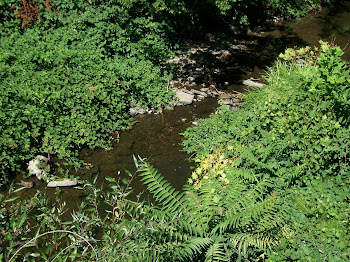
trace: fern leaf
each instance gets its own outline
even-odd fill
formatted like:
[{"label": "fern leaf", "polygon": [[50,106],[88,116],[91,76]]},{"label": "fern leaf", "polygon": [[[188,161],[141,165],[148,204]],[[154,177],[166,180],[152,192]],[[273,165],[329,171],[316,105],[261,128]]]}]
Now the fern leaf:
[{"label": "fern leaf", "polygon": [[170,212],[184,212],[188,213],[184,204],[185,199],[184,194],[177,191],[158,173],[156,169],[146,162],[142,161],[139,165],[139,171],[142,178],[143,183],[147,186],[148,190],[153,194],[155,198],[164,208]]},{"label": "fern leaf", "polygon": [[248,248],[252,247],[258,249],[266,249],[271,246],[272,243],[274,243],[273,239],[271,237],[261,234],[260,234],[239,233],[235,234],[230,234],[229,246],[233,249],[239,254],[237,255],[242,255],[246,257],[248,256]]},{"label": "fern leaf", "polygon": [[197,254],[201,253],[201,251],[212,244],[212,240],[209,238],[193,238],[185,242],[179,247],[175,250],[174,255],[177,260],[184,261],[188,261],[192,258]]},{"label": "fern leaf", "polygon": [[208,249],[205,255],[205,262],[224,261],[228,261],[229,259],[226,254],[226,252],[224,244],[219,242],[214,242]]}]

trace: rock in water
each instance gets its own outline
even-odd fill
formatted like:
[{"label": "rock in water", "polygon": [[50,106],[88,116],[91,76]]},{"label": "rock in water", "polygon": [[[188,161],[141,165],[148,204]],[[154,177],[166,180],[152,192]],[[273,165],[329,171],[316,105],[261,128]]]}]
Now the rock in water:
[{"label": "rock in water", "polygon": [[231,105],[232,103],[232,96],[230,94],[224,93],[225,94],[221,94],[219,97],[219,101],[223,104],[227,105]]},{"label": "rock in water", "polygon": [[34,182],[32,181],[22,181],[21,180],[20,185],[26,188],[30,188],[34,187]]},{"label": "rock in water", "polygon": [[177,97],[181,103],[190,104],[191,104],[194,98],[194,95],[192,94],[185,93],[185,92],[180,90],[176,90],[175,92]]},{"label": "rock in water", "polygon": [[78,184],[78,180],[74,178],[73,180],[69,179],[65,179],[57,181],[50,181],[47,185],[47,187],[59,187],[74,186]]},{"label": "rock in water", "polygon": [[262,88],[264,85],[260,83],[252,81],[253,80],[248,79],[246,80],[244,80],[243,83],[244,85],[257,88]]}]

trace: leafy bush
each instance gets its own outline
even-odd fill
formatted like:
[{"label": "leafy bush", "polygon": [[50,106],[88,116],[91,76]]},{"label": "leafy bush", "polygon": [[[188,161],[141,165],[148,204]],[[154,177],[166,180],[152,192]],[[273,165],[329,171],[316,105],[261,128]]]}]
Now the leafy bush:
[{"label": "leafy bush", "polygon": [[276,17],[280,17],[288,19],[294,18],[298,18],[306,15],[310,8],[314,10],[318,10],[321,4],[330,4],[330,0],[307,0],[309,1],[297,0],[290,1],[284,0],[254,0],[250,1],[238,0],[210,0],[208,1],[218,8],[221,14],[230,16],[236,23],[243,25],[260,24],[266,22],[266,19],[270,19]]},{"label": "leafy bush", "polygon": [[290,221],[284,231],[284,237],[279,244],[272,249],[269,253],[269,261],[298,261],[302,260],[315,261],[327,260],[328,261],[348,261],[350,256],[349,237],[349,219],[350,215],[349,204],[349,197],[350,193],[349,181],[345,180],[343,184],[340,185],[330,179],[322,183],[316,180],[310,186],[291,190],[285,200],[290,204],[286,220]]},{"label": "leafy bush", "polygon": [[161,66],[165,58],[172,53],[163,36],[164,32],[161,24],[144,17],[134,18],[128,8],[121,4],[111,6],[101,5],[96,7],[88,5],[78,6],[71,10],[63,7],[62,1],[57,7],[62,9],[57,21],[46,28],[45,21],[20,32],[14,32],[1,40],[0,75],[1,136],[0,149],[2,153],[0,160],[0,177],[5,180],[10,172],[23,171],[22,164],[35,155],[44,153],[56,155],[72,165],[77,166],[78,149],[83,146],[96,147],[105,147],[109,145],[108,136],[110,132],[127,128],[131,122],[128,112],[131,105],[147,106],[157,108],[163,106],[172,100],[174,94],[166,90],[167,74]]},{"label": "leafy bush", "polygon": [[[319,261],[331,256],[337,261],[346,260],[349,256],[347,244],[348,240],[349,200],[348,195],[349,171],[349,155],[348,151],[350,139],[349,112],[349,65],[340,59],[343,52],[340,48],[321,41],[321,47],[312,49],[308,47],[297,50],[288,49],[281,57],[286,62],[277,62],[275,66],[268,71],[268,85],[264,88],[247,94],[240,112],[232,112],[222,109],[208,119],[200,121],[198,125],[187,130],[184,134],[187,140],[183,143],[188,152],[195,154],[200,165],[193,173],[190,182],[198,189],[204,179],[215,179],[231,186],[228,176],[234,174],[241,177],[245,182],[255,183],[252,177],[257,181],[264,179],[272,179],[273,189],[280,193],[287,206],[286,226],[279,246],[270,253],[272,261],[298,260],[306,257],[311,261]],[[218,136],[214,131],[219,129]]]},{"label": "leafy bush", "polygon": [[[311,64],[302,64],[302,60],[288,64],[278,62],[275,68],[269,70],[268,86],[261,90],[247,94],[244,105],[239,112],[220,111],[206,120],[202,120],[199,125],[188,129],[184,134],[187,139],[184,143],[186,150],[191,153],[196,153],[200,156],[214,151],[216,144],[224,144],[226,156],[235,156],[235,166],[250,169],[257,173],[264,173],[285,179],[285,183],[296,183],[303,184],[312,179],[319,179],[331,174],[336,175],[341,181],[343,176],[347,177],[349,170],[347,148],[349,144],[349,128],[348,124],[349,116],[349,70],[347,64],[341,60],[342,50],[338,47],[332,47],[323,42],[321,50],[313,51],[309,50],[299,52],[319,52],[315,61],[309,60]],[[216,130],[220,130],[215,136]],[[210,147],[212,143],[214,147]]]}]

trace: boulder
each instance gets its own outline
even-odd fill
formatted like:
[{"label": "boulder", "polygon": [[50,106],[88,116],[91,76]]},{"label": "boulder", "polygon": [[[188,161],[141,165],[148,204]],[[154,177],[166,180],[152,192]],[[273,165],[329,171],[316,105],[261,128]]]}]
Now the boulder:
[{"label": "boulder", "polygon": [[185,93],[185,92],[180,90],[176,90],[175,92],[177,97],[181,103],[190,104],[191,104],[194,98],[194,95],[192,94]]},{"label": "boulder", "polygon": [[230,94],[224,93],[219,96],[219,101],[223,104],[227,105],[231,105],[232,103],[232,96]]},{"label": "boulder", "polygon": [[205,97],[209,96],[207,94],[207,93],[197,90],[193,89],[191,89],[191,92],[194,94],[199,95]]},{"label": "boulder", "polygon": [[232,99],[232,103],[239,103],[242,101],[240,99],[236,98],[232,98],[231,101]]}]

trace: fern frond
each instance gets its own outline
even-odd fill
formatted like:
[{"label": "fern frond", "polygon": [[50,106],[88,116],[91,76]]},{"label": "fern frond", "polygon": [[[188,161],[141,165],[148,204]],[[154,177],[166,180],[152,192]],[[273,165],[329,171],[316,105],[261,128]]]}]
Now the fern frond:
[{"label": "fern frond", "polygon": [[227,212],[223,221],[217,224],[217,226],[213,229],[212,233],[216,233],[218,229],[222,233],[231,230],[239,229],[251,224],[256,224],[256,222],[260,222],[260,231],[268,229],[275,225],[274,221],[276,220],[276,203],[278,199],[278,194],[275,192],[266,198],[262,201],[258,202],[251,199],[244,205],[240,211],[234,214]]},{"label": "fern frond", "polygon": [[139,165],[139,171],[142,178],[143,183],[147,186],[148,190],[152,193],[157,201],[162,205],[164,210],[171,212],[184,212],[191,215],[187,210],[184,204],[185,200],[184,193],[177,192],[157,171],[157,170],[148,163],[143,160]]},{"label": "fern frond", "polygon": [[227,256],[224,244],[219,242],[214,242],[208,249],[205,255],[205,262],[224,261],[228,261],[229,259]]},{"label": "fern frond", "polygon": [[182,261],[188,261],[192,258],[197,254],[198,254],[204,249],[212,244],[212,240],[209,238],[193,238],[185,242],[179,247],[176,249],[174,253],[175,259]]},{"label": "fern frond", "polygon": [[270,247],[274,242],[273,238],[263,234],[238,233],[236,234],[230,234],[229,239],[230,237],[229,243],[230,247],[234,249],[239,254],[237,255],[242,255],[246,257],[248,256],[248,248],[251,247],[258,249],[266,249]]},{"label": "fern frond", "polygon": [[206,231],[203,227],[198,227],[198,225],[197,224],[192,222],[194,220],[190,219],[186,220],[184,219],[182,219],[177,221],[177,224],[179,228],[182,232],[186,232],[188,234],[192,236],[198,236],[202,237],[205,235]]},{"label": "fern frond", "polygon": [[201,188],[198,191],[186,192],[187,199],[186,204],[188,210],[193,216],[189,218],[188,222],[192,224],[197,228],[200,228],[202,232],[207,231],[210,226],[210,222],[215,216],[225,213],[220,203],[221,196],[219,192],[220,192],[220,186],[217,180],[211,181],[203,181]]}]

